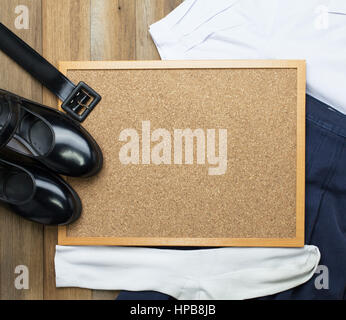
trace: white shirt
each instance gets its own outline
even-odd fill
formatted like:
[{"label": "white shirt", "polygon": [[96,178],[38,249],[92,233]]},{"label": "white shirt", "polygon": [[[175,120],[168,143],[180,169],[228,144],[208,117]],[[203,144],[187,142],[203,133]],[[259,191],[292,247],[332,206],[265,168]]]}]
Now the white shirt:
[{"label": "white shirt", "polygon": [[346,0],[340,0],[214,0],[187,0],[166,17],[150,27],[150,32],[162,58],[171,60],[190,59],[198,60],[203,59],[305,59],[307,63],[307,93],[346,114]]}]

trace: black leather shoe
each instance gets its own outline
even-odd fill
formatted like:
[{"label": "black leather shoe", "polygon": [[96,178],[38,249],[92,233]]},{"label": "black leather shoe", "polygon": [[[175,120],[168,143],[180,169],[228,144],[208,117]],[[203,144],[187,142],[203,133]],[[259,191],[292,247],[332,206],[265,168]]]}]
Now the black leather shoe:
[{"label": "black leather shoe", "polygon": [[20,155],[15,160],[9,159],[5,156],[6,160],[2,157],[0,160],[0,201],[7,205],[12,211],[25,218],[32,221],[48,225],[63,225],[71,223],[80,217],[82,206],[80,199],[75,191],[62,179],[58,176],[39,166],[38,163]]},{"label": "black leather shoe", "polygon": [[28,157],[35,159],[48,168],[58,174],[76,177],[89,177],[98,173],[102,169],[103,159],[101,149],[89,133],[77,122],[71,119],[63,113],[0,89],[0,127],[5,130],[2,134],[2,140],[8,140],[9,142],[3,149],[9,152],[19,153]]}]

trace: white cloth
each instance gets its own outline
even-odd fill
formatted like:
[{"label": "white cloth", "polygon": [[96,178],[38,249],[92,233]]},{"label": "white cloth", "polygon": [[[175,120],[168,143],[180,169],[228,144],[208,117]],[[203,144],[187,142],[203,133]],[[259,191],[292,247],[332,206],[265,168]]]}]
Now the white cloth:
[{"label": "white cloth", "polygon": [[81,287],[85,288],[117,290],[123,289],[135,291],[150,290],[162,292],[181,300],[212,299],[245,299],[259,297],[274,294],[297,286],[309,280],[316,270],[320,257],[319,249],[314,246],[306,246],[302,248],[227,248],[192,250],[172,250],[145,248],[111,247],[79,247],[57,246],[55,261],[57,287]]},{"label": "white cloth", "polygon": [[186,0],[166,17],[150,27],[150,32],[162,59],[176,60],[181,59],[187,60],[216,59],[307,59],[307,93],[346,114],[346,0],[340,0],[235,0]]},{"label": "white cloth", "polygon": [[[346,111],[346,17],[346,0],[292,0],[288,1],[278,0],[187,0],[166,17],[150,27],[150,32],[162,58],[171,59],[307,59],[307,70],[308,92],[315,97],[338,109],[342,112]],[[301,248],[229,248],[196,250],[166,250],[142,248],[114,247],[65,247],[57,246],[55,262],[57,287],[82,287],[96,289],[154,290],[171,295],[179,299],[240,299],[251,298],[273,294],[302,284],[311,278],[317,266],[320,256],[318,249],[312,246]]]}]

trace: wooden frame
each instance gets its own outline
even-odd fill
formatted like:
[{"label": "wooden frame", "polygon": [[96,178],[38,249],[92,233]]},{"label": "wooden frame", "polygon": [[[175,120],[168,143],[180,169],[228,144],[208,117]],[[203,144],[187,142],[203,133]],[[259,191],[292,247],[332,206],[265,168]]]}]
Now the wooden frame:
[{"label": "wooden frame", "polygon": [[305,68],[305,61],[301,60],[219,60],[215,61],[110,61],[60,62],[60,71],[65,74],[70,70],[98,70],[121,69],[182,69],[205,68],[265,68],[278,68],[297,69],[297,132],[296,195],[296,238],[208,238],[207,242],[205,238],[154,238],[124,237],[119,238],[115,237],[67,237],[67,226],[60,226],[58,230],[58,241],[59,245],[98,245],[102,246],[107,245],[132,246],[245,246],[272,247],[300,247],[304,245],[304,227],[305,189],[305,85],[306,81]]}]

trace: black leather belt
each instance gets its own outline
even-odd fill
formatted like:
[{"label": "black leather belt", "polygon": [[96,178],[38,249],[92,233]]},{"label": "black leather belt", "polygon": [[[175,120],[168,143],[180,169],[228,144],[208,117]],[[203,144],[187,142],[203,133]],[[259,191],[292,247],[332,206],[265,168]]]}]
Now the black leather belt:
[{"label": "black leather belt", "polygon": [[63,102],[61,106],[64,111],[77,121],[83,122],[94,108],[101,101],[101,96],[97,93],[85,83],[81,81],[77,86],[66,77],[37,52],[2,24],[0,22],[0,49],[45,86],[53,93],[60,98]]}]

